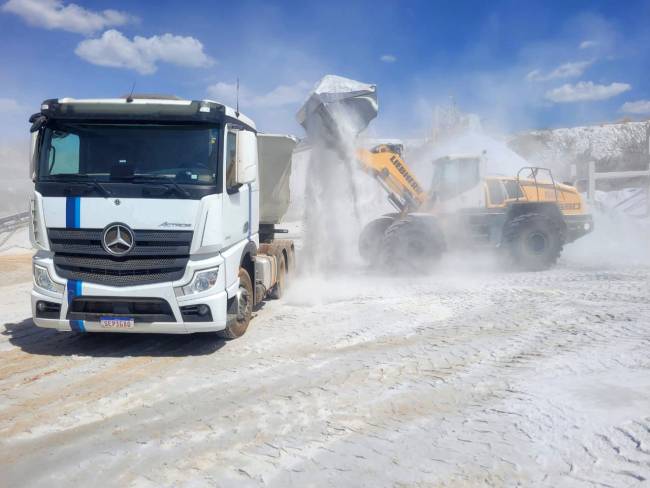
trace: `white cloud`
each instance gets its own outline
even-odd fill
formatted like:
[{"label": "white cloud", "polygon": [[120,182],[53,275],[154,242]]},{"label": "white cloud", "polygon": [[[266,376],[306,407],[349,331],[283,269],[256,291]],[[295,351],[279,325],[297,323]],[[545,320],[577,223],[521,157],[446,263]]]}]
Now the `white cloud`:
[{"label": "white cloud", "polygon": [[547,91],[545,97],[549,100],[556,103],[567,103],[585,101],[593,101],[604,100],[618,95],[631,89],[631,84],[614,82],[609,85],[603,85],[595,84],[590,81],[586,82],[582,81],[575,84],[566,84],[554,89]]},{"label": "white cloud", "polygon": [[84,40],[75,48],[75,53],[84,60],[96,65],[132,69],[142,74],[151,74],[157,71],[157,62],[165,62],[181,66],[194,67],[204,67],[212,65],[214,61],[204,52],[202,42],[192,37],[177,36],[167,33],[160,36],[145,37],[135,36],[132,41],[126,37],[119,31],[111,29],[103,33],[100,38]]},{"label": "white cloud", "polygon": [[[240,86],[239,101],[240,108],[245,111],[247,107],[256,108],[274,108],[293,104],[297,105],[304,101],[310,91],[313,87],[313,83],[304,81],[300,81],[291,85],[279,85],[269,92],[261,94],[257,94],[252,92],[244,86]],[[235,106],[237,89],[235,83],[219,82],[208,87],[207,92],[209,96],[220,102]]]},{"label": "white cloud", "polygon": [[381,61],[387,63],[393,63],[397,61],[397,60],[396,56],[389,54],[385,54],[380,57],[380,59]]},{"label": "white cloud", "polygon": [[565,63],[559,66],[549,73],[545,74],[539,70],[535,70],[528,73],[526,77],[527,81],[532,81],[539,82],[565,78],[573,78],[581,76],[584,72],[594,61],[576,61]]},{"label": "white cloud", "polygon": [[635,114],[650,114],[650,100],[637,100],[639,101],[627,102],[621,106],[620,111],[624,113]]},{"label": "white cloud", "polygon": [[73,3],[65,5],[62,0],[10,0],[1,7],[3,11],[18,15],[31,25],[48,29],[58,29],[88,35],[112,26],[120,26],[138,19],[126,13],[110,9],[101,11],[92,11]]},{"label": "white cloud", "polygon": [[590,40],[586,40],[582,42],[581,42],[579,46],[580,49],[588,49],[597,46],[599,43],[596,41]]},{"label": "white cloud", "polygon": [[23,110],[23,108],[16,100],[9,98],[0,98],[0,113],[10,113],[17,112]]}]

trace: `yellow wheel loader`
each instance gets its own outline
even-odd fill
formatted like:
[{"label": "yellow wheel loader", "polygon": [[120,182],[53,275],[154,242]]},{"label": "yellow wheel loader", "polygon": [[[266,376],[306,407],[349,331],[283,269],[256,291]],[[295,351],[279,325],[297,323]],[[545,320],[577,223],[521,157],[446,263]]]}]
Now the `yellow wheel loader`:
[{"label": "yellow wheel loader", "polygon": [[398,144],[383,144],[368,150],[357,150],[357,159],[363,170],[372,175],[388,193],[388,199],[396,209],[395,213],[383,216],[366,225],[360,236],[359,249],[361,256],[369,262],[379,261],[390,268],[411,271],[423,271],[432,266],[447,249],[465,249],[488,248],[496,249],[514,267],[525,270],[542,270],[551,267],[560,256],[563,246],[590,232],[593,228],[592,218],[587,212],[582,198],[574,187],[556,182],[550,170],[537,167],[524,167],[514,176],[494,176],[486,174],[486,155],[451,155],[434,161],[434,175],[430,190],[424,190],[402,157],[403,147]]},{"label": "yellow wheel loader", "polygon": [[[358,149],[356,158],[363,170],[372,175],[384,188],[396,212],[379,218],[366,225],[360,236],[360,254],[371,263],[380,260],[385,267],[402,270],[425,270],[438,259],[446,249],[484,247],[495,248],[514,265],[522,269],[539,270],[548,268],[556,262],[564,245],[591,231],[593,224],[576,189],[571,186],[556,183],[550,171],[543,168],[522,168],[515,177],[492,176],[487,174],[484,155],[451,156],[435,160],[433,182],[429,191],[423,188],[402,157],[403,147],[399,144],[383,144],[369,150]],[[349,149],[355,146],[356,137],[378,113],[376,86],[328,74],[319,82],[297,114],[297,120],[305,129],[310,142],[328,146],[346,166],[350,163]]]}]

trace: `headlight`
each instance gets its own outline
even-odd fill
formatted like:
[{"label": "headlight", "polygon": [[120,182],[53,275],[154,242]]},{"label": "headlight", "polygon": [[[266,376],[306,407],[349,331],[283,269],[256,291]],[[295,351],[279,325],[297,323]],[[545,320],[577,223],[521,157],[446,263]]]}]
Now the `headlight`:
[{"label": "headlight", "polygon": [[38,265],[34,265],[33,270],[33,275],[35,284],[39,287],[46,290],[58,293],[63,293],[64,289],[64,286],[53,281],[50,276],[47,268]]},{"label": "headlight", "polygon": [[176,296],[189,295],[205,292],[215,286],[218,276],[219,266],[206,270],[196,271],[193,277],[189,284],[182,287],[175,288],[175,292]]}]

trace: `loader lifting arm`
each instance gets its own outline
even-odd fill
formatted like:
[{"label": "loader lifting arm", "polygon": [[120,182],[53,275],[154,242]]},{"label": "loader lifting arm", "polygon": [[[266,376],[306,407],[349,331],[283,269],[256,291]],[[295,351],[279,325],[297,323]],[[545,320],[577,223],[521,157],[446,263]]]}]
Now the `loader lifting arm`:
[{"label": "loader lifting arm", "polygon": [[376,179],[388,194],[388,199],[397,209],[401,213],[416,212],[429,200],[429,196],[419,183],[404,160],[401,155],[402,150],[400,145],[390,144],[382,144],[369,149],[357,149],[357,160],[362,169]]}]

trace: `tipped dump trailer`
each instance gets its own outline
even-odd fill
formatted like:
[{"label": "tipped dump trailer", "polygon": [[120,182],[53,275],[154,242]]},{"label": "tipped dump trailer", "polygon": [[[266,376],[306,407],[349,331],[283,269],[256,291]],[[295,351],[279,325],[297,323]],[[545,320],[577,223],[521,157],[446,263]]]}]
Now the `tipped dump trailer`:
[{"label": "tipped dump trailer", "polygon": [[35,188],[31,203],[31,237],[37,252],[33,259],[34,285],[31,296],[33,316],[37,326],[80,332],[116,331],[154,333],[188,333],[214,331],[226,338],[235,338],[246,332],[254,307],[266,298],[280,298],[287,283],[287,273],[294,267],[294,246],[290,240],[276,240],[277,227],[288,207],[291,157],[297,139],[290,136],[258,133],[253,121],[228,106],[209,100],[186,100],[134,96],[124,99],[47,99],[31,118],[33,139],[32,172]]}]

